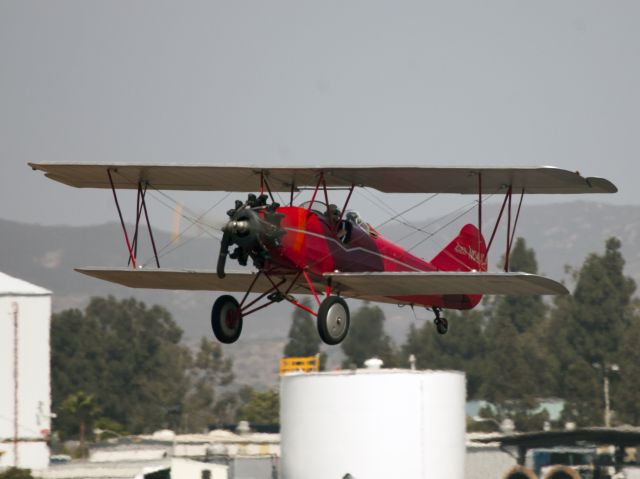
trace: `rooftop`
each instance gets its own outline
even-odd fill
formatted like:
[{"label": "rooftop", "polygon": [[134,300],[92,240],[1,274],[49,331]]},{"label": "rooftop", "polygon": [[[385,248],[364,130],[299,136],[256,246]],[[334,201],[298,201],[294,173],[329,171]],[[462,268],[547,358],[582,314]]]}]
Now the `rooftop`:
[{"label": "rooftop", "polygon": [[28,282],[11,276],[4,273],[0,272],[0,296],[50,296],[52,292],[44,288],[35,285]]}]

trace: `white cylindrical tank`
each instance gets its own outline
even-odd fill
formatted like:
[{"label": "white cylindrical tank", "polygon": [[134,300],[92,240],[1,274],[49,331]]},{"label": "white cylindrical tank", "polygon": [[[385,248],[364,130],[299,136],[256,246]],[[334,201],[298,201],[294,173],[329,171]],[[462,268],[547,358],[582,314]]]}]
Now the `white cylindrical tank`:
[{"label": "white cylindrical tank", "polygon": [[349,474],[354,479],[396,478],[463,479],[465,455],[465,378],[463,373],[452,371],[423,371],[380,369],[316,373],[297,373],[286,375],[281,380],[281,470],[283,479],[343,478]]},{"label": "white cylindrical tank", "polygon": [[47,467],[49,460],[49,451],[46,441],[50,428],[50,342],[51,292],[0,272],[0,469],[16,465],[23,468],[40,469]]}]

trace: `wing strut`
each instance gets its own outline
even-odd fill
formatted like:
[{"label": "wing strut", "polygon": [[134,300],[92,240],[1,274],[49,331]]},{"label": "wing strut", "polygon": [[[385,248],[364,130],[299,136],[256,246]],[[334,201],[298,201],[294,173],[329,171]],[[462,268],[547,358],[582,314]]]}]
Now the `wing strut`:
[{"label": "wing strut", "polygon": [[129,254],[128,264],[131,264],[134,269],[137,269],[136,257],[137,259],[138,242],[139,224],[143,211],[157,267],[160,268],[159,258],[153,233],[150,222],[146,201],[146,194],[149,183],[145,182],[144,188],[141,181],[137,181],[136,216],[134,233],[132,242],[130,242],[127,230],[123,217],[122,211],[120,207],[114,183],[111,169],[107,169],[107,172],[115,203]]},{"label": "wing strut", "polygon": [[[507,222],[506,235],[505,254],[504,271],[508,273],[510,256],[516,229],[519,218],[525,192],[525,188],[522,188],[518,205],[516,212],[515,218],[512,226],[512,200],[513,186],[509,184],[503,202],[487,246],[487,256],[492,244],[503,215],[505,208],[508,203],[507,214]],[[482,212],[482,199],[481,180],[479,177],[479,199],[478,227],[481,236]],[[479,176],[482,174],[478,173]]]},{"label": "wing strut", "polygon": [[119,204],[110,169],[107,169],[107,171],[116,206],[124,234],[125,239],[129,254],[129,258],[132,265],[135,270],[136,267],[136,262],[131,245],[129,239],[127,231]]}]

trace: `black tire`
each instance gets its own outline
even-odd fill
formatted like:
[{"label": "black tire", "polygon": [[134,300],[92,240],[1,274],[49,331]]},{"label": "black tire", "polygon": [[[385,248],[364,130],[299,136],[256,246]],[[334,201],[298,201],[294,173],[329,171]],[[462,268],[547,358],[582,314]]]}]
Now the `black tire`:
[{"label": "black tire", "polygon": [[341,298],[337,296],[329,296],[323,300],[318,311],[317,322],[318,332],[323,342],[329,345],[336,345],[342,342],[348,333],[350,325],[350,318],[349,309],[345,301]]},{"label": "black tire", "polygon": [[223,295],[216,299],[213,305],[211,315],[211,324],[214,335],[221,343],[228,344],[234,343],[240,336],[242,330],[243,320],[239,304],[233,296],[227,295]]},{"label": "black tire", "polygon": [[438,333],[442,335],[446,334],[448,331],[448,322],[446,318],[442,317],[440,318],[436,318],[434,322],[435,322],[436,328]]}]

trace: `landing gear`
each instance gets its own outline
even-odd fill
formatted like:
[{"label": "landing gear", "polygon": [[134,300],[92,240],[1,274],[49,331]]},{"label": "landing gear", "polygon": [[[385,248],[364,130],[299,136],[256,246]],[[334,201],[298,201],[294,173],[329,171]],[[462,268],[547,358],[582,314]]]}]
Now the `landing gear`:
[{"label": "landing gear", "polygon": [[346,336],[347,336],[350,324],[350,318],[348,306],[342,298],[337,296],[329,296],[322,301],[319,308],[317,316],[317,325],[319,334],[324,343],[331,345],[336,345],[343,341]]},{"label": "landing gear", "polygon": [[243,319],[239,304],[233,296],[228,295],[224,295],[217,298],[213,305],[211,315],[211,324],[214,335],[221,342],[227,344],[234,343],[240,336],[242,329]]},{"label": "landing gear", "polygon": [[438,333],[442,335],[446,334],[448,330],[448,322],[446,318],[442,317],[440,317],[440,312],[442,311],[438,308],[434,308],[433,310],[436,316],[434,320],[434,323],[436,327]]}]

